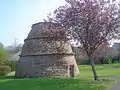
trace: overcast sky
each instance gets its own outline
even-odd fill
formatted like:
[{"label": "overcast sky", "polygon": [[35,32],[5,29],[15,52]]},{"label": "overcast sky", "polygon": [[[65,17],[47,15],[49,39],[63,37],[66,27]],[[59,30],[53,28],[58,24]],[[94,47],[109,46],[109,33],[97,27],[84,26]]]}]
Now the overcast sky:
[{"label": "overcast sky", "polygon": [[5,46],[10,45],[14,43],[14,39],[17,38],[21,44],[22,42],[23,44],[23,41],[27,36],[29,32],[31,29],[32,24],[43,21],[44,18],[46,18],[47,13],[52,12],[57,8],[62,5],[64,5],[65,1],[63,0],[0,0],[0,42],[2,42]]}]

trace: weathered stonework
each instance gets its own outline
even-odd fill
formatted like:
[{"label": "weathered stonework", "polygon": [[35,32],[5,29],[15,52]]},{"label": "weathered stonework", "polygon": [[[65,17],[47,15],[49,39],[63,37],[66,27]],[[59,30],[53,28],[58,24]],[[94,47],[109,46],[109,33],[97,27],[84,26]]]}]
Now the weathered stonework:
[{"label": "weathered stonework", "polygon": [[79,69],[78,71],[77,65],[75,60],[74,55],[71,48],[71,45],[67,42],[51,39],[53,40],[49,40],[46,38],[51,38],[51,36],[46,36],[42,33],[46,31],[48,32],[48,29],[46,28],[48,25],[48,23],[41,22],[41,23],[34,24],[32,27],[32,29],[24,43],[20,58],[19,62],[16,69],[16,77],[73,77],[79,74]]}]

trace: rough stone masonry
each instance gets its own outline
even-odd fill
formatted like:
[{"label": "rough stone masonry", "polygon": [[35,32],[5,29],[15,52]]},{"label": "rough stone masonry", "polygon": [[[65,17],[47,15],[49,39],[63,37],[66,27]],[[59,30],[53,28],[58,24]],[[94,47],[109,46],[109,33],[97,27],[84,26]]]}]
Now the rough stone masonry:
[{"label": "rough stone masonry", "polygon": [[[73,77],[79,74],[79,72],[74,55],[73,51],[72,53],[71,45],[67,42],[59,40],[54,40],[54,35],[50,35],[50,31],[48,27],[49,27],[50,22],[39,22],[41,23],[37,23],[33,25],[32,24],[32,29],[29,34],[27,38],[27,39],[24,40],[25,42],[23,46],[19,61],[17,65],[16,72],[15,76],[19,78],[24,77],[22,78],[31,77]],[[52,26],[56,25],[55,23],[51,23]],[[54,28],[50,27],[53,29],[56,29]],[[59,28],[57,28],[58,30],[59,32]],[[47,34],[44,33],[48,32],[47,33]]]}]

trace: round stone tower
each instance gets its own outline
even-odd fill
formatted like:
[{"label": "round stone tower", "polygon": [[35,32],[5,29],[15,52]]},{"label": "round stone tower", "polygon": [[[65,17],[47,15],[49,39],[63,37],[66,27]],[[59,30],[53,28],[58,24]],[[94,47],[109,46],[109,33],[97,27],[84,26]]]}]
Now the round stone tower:
[{"label": "round stone tower", "polygon": [[22,49],[21,56],[20,54],[20,59],[17,65],[16,72],[16,77],[73,77],[79,74],[79,71],[77,67],[76,61],[74,57],[74,53],[72,52],[71,45],[67,42],[61,40],[57,40],[55,36],[56,36],[56,32],[55,34],[52,33],[51,35],[51,30],[49,29],[52,29],[52,31],[60,31],[58,27],[57,30],[53,30],[57,28],[49,27],[50,23],[53,27],[54,26],[58,24],[47,22],[39,22],[41,23],[37,23],[32,26],[32,29],[29,34],[27,38],[27,39],[24,40],[25,42]]}]

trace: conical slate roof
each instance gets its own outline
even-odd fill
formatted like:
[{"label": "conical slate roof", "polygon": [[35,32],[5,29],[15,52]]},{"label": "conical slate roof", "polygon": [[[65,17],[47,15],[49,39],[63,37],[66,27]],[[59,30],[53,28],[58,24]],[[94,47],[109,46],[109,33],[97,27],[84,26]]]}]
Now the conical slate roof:
[{"label": "conical slate roof", "polygon": [[[16,77],[69,77],[77,75],[79,73],[76,62],[74,56],[73,52],[72,51],[71,46],[69,43],[62,40],[57,40],[58,37],[62,39],[61,35],[59,35],[61,32],[61,26],[55,23],[46,22],[43,22],[35,24],[32,27],[32,29],[29,34],[27,38],[26,40],[25,38],[25,42],[22,49],[21,56],[19,62],[17,66],[16,73]],[[55,34],[52,33],[54,32]]]}]

